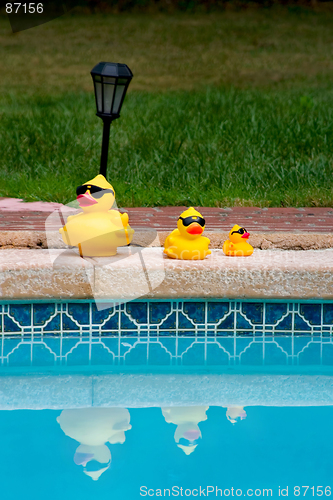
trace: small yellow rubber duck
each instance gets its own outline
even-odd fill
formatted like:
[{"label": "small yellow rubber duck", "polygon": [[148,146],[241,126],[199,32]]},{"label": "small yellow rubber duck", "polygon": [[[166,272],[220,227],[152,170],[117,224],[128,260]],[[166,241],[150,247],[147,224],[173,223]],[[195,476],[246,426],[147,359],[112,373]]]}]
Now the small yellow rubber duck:
[{"label": "small yellow rubber duck", "polygon": [[67,222],[65,226],[59,230],[63,240],[67,244],[71,246],[77,246],[81,256],[99,257],[100,256],[111,256],[117,254],[117,247],[128,245],[132,241],[134,230],[129,227],[127,213],[121,213],[117,210],[110,210],[115,200],[115,192],[111,184],[107,181],[103,175],[99,174],[93,179],[78,187],[76,191],[79,204],[83,212],[67,218]]},{"label": "small yellow rubber duck", "polygon": [[166,239],[164,245],[164,253],[170,258],[186,260],[202,260],[212,252],[208,248],[210,240],[202,235],[205,227],[205,220],[199,212],[198,212],[192,206],[180,215],[177,223],[177,227]]},{"label": "small yellow rubber duck", "polygon": [[253,247],[246,241],[250,235],[246,230],[246,229],[236,224],[229,233],[229,239],[225,241],[223,247],[223,251],[226,255],[231,256],[248,256],[252,255],[253,251]]}]

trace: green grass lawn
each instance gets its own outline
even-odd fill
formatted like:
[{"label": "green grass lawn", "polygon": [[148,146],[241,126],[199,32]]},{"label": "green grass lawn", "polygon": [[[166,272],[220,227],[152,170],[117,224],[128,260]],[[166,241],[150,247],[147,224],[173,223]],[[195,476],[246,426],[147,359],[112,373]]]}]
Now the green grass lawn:
[{"label": "green grass lawn", "polygon": [[172,15],[66,16],[39,27],[12,36],[7,18],[0,19],[0,152],[0,196],[20,197],[30,201],[37,200],[68,202],[75,198],[75,187],[98,174],[102,123],[96,116],[90,69],[101,59],[128,63],[135,75],[124,104],[121,118],[112,124],[111,133],[108,178],[115,187],[119,206],[189,205],[330,206],[333,201],[333,88],[333,12],[294,12],[270,9],[203,15]]}]

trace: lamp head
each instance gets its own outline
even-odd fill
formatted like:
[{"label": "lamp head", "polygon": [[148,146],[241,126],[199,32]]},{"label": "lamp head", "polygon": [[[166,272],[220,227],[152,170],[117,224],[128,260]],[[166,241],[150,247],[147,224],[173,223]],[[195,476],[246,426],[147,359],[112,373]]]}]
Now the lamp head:
[{"label": "lamp head", "polygon": [[97,112],[97,116],[105,119],[109,118],[111,120],[118,118],[120,115],[121,108],[125,97],[128,86],[133,76],[131,71],[126,64],[103,62],[99,62],[91,71],[91,73],[94,84]]}]

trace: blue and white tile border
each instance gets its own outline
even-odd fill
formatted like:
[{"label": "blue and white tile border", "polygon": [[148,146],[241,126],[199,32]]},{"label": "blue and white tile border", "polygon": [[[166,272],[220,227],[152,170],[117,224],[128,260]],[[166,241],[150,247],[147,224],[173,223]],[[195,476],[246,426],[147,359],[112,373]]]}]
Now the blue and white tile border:
[{"label": "blue and white tile border", "polygon": [[317,365],[333,366],[333,301],[269,301],[203,300],[140,300],[98,311],[93,300],[12,302],[0,303],[0,362],[2,367],[28,366],[43,367],[84,366],[137,367],[193,367],[283,365]]}]

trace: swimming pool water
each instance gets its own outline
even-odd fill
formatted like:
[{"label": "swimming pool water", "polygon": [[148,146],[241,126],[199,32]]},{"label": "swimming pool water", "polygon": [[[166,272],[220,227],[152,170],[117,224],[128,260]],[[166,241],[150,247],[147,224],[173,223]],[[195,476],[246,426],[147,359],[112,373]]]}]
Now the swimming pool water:
[{"label": "swimming pool water", "polygon": [[137,366],[168,368],[198,366],[208,367],[217,366],[224,367],[242,365],[278,365],[283,366],[314,365],[333,366],[333,303],[329,301],[256,301],[217,299],[203,300],[156,300],[136,301],[99,310],[93,300],[61,301],[40,301],[0,303],[0,362],[2,368],[15,367],[44,367],[111,366],[115,369]]},{"label": "swimming pool water", "polygon": [[138,301],[99,311],[93,301],[13,302],[0,303],[0,361],[1,497],[5,500],[30,499],[39,500],[175,498],[268,497],[329,497],[333,486],[333,475],[331,462],[333,439],[333,302],[297,301],[160,300],[156,301]]},{"label": "swimming pool water", "polygon": [[[242,491],[244,497],[251,488],[254,497],[263,496],[263,488],[272,489],[272,498],[280,498],[279,489],[289,488],[288,497],[297,498],[293,493],[295,486],[314,486],[315,496],[318,486],[333,487],[332,461],[333,430],[333,407],[246,407],[244,412],[237,410],[227,416],[227,408],[201,406],[174,409],[162,408],[112,408],[96,409],[76,409],[74,417],[70,410],[0,411],[1,445],[0,463],[1,477],[1,497],[7,500],[28,499],[73,500],[109,499],[130,500],[145,498],[157,498],[166,491],[165,498],[189,497],[194,498],[201,488],[201,498],[219,498],[215,490],[207,495],[207,486],[216,487],[227,493]],[[197,447],[187,455],[177,443],[188,447],[189,441],[184,436],[197,438]],[[98,480],[93,480],[87,473],[104,469]],[[92,459],[94,454],[109,462],[104,464]],[[175,495],[169,497],[167,490],[173,487]],[[308,490],[306,497],[313,498],[312,490]],[[109,435],[113,444],[105,442]],[[82,441],[91,443],[84,447]]]}]

